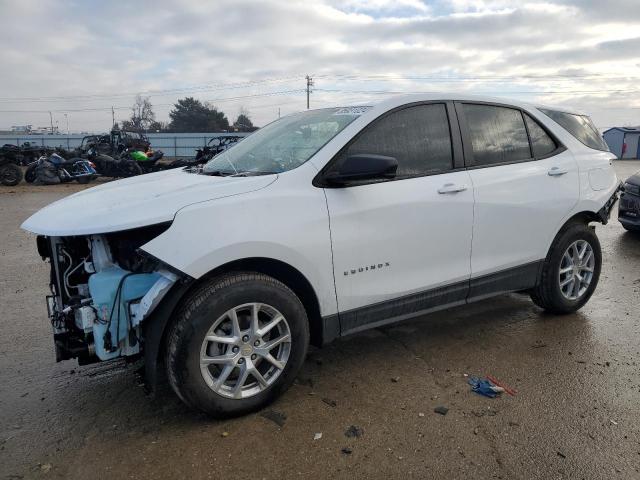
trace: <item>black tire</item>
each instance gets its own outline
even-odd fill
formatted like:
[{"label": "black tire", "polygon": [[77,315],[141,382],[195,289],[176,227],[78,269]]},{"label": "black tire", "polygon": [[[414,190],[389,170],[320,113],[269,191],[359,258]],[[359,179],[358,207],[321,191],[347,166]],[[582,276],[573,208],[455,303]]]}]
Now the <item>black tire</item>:
[{"label": "black tire", "polygon": [[629,232],[639,234],[640,232],[640,228],[636,227],[629,226],[621,223],[622,227]]},{"label": "black tire", "polygon": [[27,183],[32,183],[36,180],[37,176],[36,167],[37,167],[37,163],[35,163],[30,166],[29,166],[25,172],[24,177],[24,178]]},{"label": "black tire", "polygon": [[134,161],[128,160],[130,161],[122,161],[121,170],[124,177],[130,177],[144,174],[142,168]]},{"label": "black tire", "polygon": [[76,180],[79,184],[83,184],[84,185],[90,183],[93,178],[92,176],[82,176],[84,177],[80,177],[76,178]]},{"label": "black tire", "polygon": [[[557,235],[545,260],[538,285],[531,291],[531,298],[535,304],[551,313],[558,314],[568,314],[576,311],[586,304],[597,286],[601,269],[602,256],[600,243],[593,229],[583,223],[573,223],[564,228]],[[595,262],[591,281],[585,292],[575,300],[570,300],[562,294],[560,284],[560,269],[563,255],[570,245],[577,240],[583,240],[589,243],[593,251]]]},{"label": "black tire", "polygon": [[[189,294],[179,307],[175,320],[168,333],[166,347],[166,366],[169,383],[178,396],[189,406],[217,418],[232,417],[260,409],[271,402],[289,388],[304,361],[309,343],[309,328],[307,314],[300,300],[287,286],[275,279],[263,274],[251,272],[237,272],[211,279]],[[237,399],[228,398],[216,392],[207,385],[200,370],[200,351],[205,335],[215,321],[230,309],[251,302],[265,303],[277,309],[285,318],[289,327],[291,338],[289,357],[284,367],[272,384],[253,396]]]},{"label": "black tire", "polygon": [[18,165],[12,163],[8,163],[0,167],[0,183],[5,186],[15,186],[19,184],[23,177],[22,170]]}]

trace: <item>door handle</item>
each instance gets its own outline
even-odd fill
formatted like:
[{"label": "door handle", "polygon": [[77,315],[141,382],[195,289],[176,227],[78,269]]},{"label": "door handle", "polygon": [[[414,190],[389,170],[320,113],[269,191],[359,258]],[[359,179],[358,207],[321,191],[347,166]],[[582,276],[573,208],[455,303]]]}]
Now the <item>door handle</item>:
[{"label": "door handle", "polygon": [[461,184],[447,183],[438,189],[438,193],[440,194],[444,194],[461,192],[467,190],[467,185]]},{"label": "door handle", "polygon": [[555,166],[556,167],[552,167],[548,172],[548,176],[560,176],[565,174],[569,171],[566,169]]}]

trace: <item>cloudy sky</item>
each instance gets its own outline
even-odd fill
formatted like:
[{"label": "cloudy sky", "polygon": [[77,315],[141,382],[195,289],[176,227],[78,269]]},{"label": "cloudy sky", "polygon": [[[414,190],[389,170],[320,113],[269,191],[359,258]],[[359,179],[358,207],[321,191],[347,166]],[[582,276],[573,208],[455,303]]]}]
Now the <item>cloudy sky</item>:
[{"label": "cloudy sky", "polygon": [[117,120],[127,119],[136,92],[150,97],[158,120],[166,121],[173,102],[187,95],[215,104],[233,119],[243,107],[259,126],[279,116],[306,108],[305,75],[309,74],[316,80],[310,106],[316,107],[373,101],[398,92],[447,91],[490,94],[575,107],[590,113],[599,127],[640,124],[640,11],[637,0],[568,0],[540,2],[489,0],[319,0],[309,1],[275,0],[104,1],[93,0],[0,0],[0,66],[0,130],[23,124],[49,126],[49,110],[62,131],[68,118],[70,131],[98,131],[110,128],[112,105]]}]

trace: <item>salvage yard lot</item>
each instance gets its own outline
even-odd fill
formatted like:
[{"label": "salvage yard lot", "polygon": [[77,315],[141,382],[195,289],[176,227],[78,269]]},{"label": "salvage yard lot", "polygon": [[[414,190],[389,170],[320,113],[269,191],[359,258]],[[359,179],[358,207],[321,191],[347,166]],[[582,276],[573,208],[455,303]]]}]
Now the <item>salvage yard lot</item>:
[{"label": "salvage yard lot", "polygon": [[[214,421],[187,410],[166,387],[153,398],[146,396],[135,373],[137,365],[101,364],[79,367],[72,361],[56,364],[49,326],[45,316],[47,266],[36,256],[33,236],[18,229],[21,222],[42,206],[86,187],[73,184],[50,187],[22,186],[0,189],[0,285],[2,332],[0,341],[0,478],[295,478],[640,478],[640,236],[625,232],[616,220],[596,228],[603,248],[603,268],[599,286],[590,302],[577,314],[560,317],[545,314],[524,295],[507,295],[394,326],[347,337],[325,348],[310,353],[296,384],[265,412],[227,421]],[[517,395],[488,399],[470,392],[466,375],[493,375],[518,391]],[[640,162],[617,162],[617,174],[622,180],[640,168]],[[448,407],[446,416],[433,412],[438,407]]]}]

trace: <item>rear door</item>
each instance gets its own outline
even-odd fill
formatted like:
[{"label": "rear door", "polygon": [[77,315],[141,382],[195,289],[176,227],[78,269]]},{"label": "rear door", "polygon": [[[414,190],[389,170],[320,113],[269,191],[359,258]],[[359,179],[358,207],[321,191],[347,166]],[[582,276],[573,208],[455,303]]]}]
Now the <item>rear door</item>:
[{"label": "rear door", "polygon": [[393,180],[351,184],[345,187],[325,189],[329,212],[334,264],[334,272],[342,333],[366,328],[427,310],[446,303],[464,302],[469,287],[473,196],[469,174],[464,168],[457,124],[453,117],[454,130],[448,120],[456,115],[452,103],[441,102],[407,106],[388,113],[373,122],[336,156],[328,168],[352,154],[376,154],[395,157],[399,164],[397,175]]},{"label": "rear door", "polygon": [[476,297],[502,290],[507,291],[531,287],[535,282],[540,261],[546,257],[549,246],[561,223],[579,199],[579,177],[577,164],[572,154],[555,139],[533,116],[522,110],[504,105],[458,102],[456,106],[462,131],[466,161],[474,188],[475,201],[471,266],[472,283],[469,297]]}]

